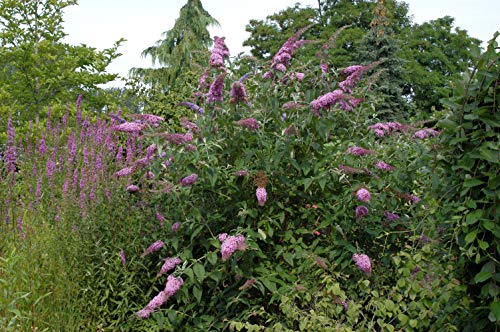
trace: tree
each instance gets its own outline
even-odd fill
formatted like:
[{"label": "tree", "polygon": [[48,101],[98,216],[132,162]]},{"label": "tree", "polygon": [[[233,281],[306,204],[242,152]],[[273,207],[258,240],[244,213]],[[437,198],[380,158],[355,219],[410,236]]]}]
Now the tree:
[{"label": "tree", "polygon": [[65,35],[62,25],[64,8],[77,4],[77,0],[3,0],[0,4],[0,83],[3,87],[4,93],[0,94],[0,116],[2,116],[2,123],[6,123],[2,113],[14,113],[21,120],[32,118],[38,119],[44,107],[56,102],[74,100],[76,96],[83,93],[88,95],[97,106],[104,104],[105,100],[97,91],[101,91],[97,86],[115,79],[117,75],[106,73],[106,67],[118,56],[117,49],[122,41],[117,41],[113,47],[100,51],[85,45],[75,46],[63,43],[62,39]]},{"label": "tree", "polygon": [[147,83],[156,84],[160,84],[163,89],[167,89],[175,85],[180,75],[195,64],[203,60],[206,54],[202,54],[212,45],[212,40],[206,27],[219,24],[203,7],[200,0],[189,0],[181,9],[172,29],[163,33],[164,39],[156,41],[156,44],[146,49],[142,53],[143,57],[151,57],[153,65],[157,63],[163,67],[159,68],[133,68],[131,71],[132,75],[141,77]]},{"label": "tree", "polygon": [[404,61],[397,55],[400,43],[395,36],[388,16],[389,14],[384,0],[378,0],[377,6],[374,8],[370,31],[365,36],[360,44],[358,51],[358,62],[364,64],[372,63],[376,61],[382,61],[377,67],[378,72],[377,77],[377,81],[373,83],[370,96],[373,100],[377,115],[382,118],[405,118],[408,107],[407,102],[402,98],[403,72]]},{"label": "tree", "polygon": [[471,66],[473,60],[479,53],[480,41],[467,35],[467,31],[457,28],[453,30],[454,18],[447,16],[418,25],[414,23],[405,33],[401,55],[406,61],[404,77],[406,82],[403,93],[413,101],[419,110],[429,113],[432,107],[441,110],[442,106],[439,100],[448,96],[452,88],[451,82],[458,80],[462,74]]}]

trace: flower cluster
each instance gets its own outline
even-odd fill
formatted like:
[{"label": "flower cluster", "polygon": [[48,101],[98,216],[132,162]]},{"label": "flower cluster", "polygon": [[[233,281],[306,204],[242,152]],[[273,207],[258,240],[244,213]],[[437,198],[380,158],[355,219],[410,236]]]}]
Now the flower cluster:
[{"label": "flower cluster", "polygon": [[359,201],[363,202],[368,203],[370,202],[371,196],[370,192],[365,188],[361,188],[357,190],[356,195]]},{"label": "flower cluster", "polygon": [[209,62],[210,66],[222,69],[224,68],[224,59],[228,57],[229,57],[230,53],[225,43],[225,37],[220,37],[214,36],[214,47],[211,53],[210,59]]},{"label": "flower cluster", "polygon": [[193,139],[193,134],[190,132],[188,132],[184,134],[176,133],[163,133],[162,136],[166,141],[174,145],[182,145],[192,141]]},{"label": "flower cluster", "polygon": [[183,178],[179,181],[179,185],[183,187],[191,186],[192,185],[197,181],[198,177],[199,176],[195,173],[192,174]]},{"label": "flower cluster", "polygon": [[355,211],[356,217],[356,219],[360,219],[367,215],[369,211],[367,207],[363,206],[358,206]]},{"label": "flower cluster", "polygon": [[218,102],[222,102],[223,100],[223,95],[224,79],[226,75],[226,72],[221,72],[223,73],[219,74],[211,85],[208,94],[206,101],[206,103]]},{"label": "flower cluster", "polygon": [[388,171],[392,171],[396,168],[395,167],[388,164],[379,160],[378,160],[376,164],[376,167],[381,170]]},{"label": "flower cluster", "polygon": [[155,125],[158,125],[160,121],[161,122],[164,121],[164,118],[160,116],[149,114],[130,114],[129,116],[134,119],[138,120],[144,123]]},{"label": "flower cluster", "polygon": [[180,102],[178,105],[186,106],[190,108],[196,112],[200,113],[198,114],[202,114],[204,113],[204,109],[197,105],[191,102],[190,102],[184,101],[186,102]]},{"label": "flower cluster", "polygon": [[160,240],[158,240],[148,247],[144,253],[143,253],[141,257],[147,256],[146,255],[157,251],[164,247],[164,242]]},{"label": "flower cluster", "polygon": [[227,233],[222,233],[218,235],[218,238],[221,243],[221,248],[222,260],[225,261],[230,258],[232,254],[236,251],[243,251],[247,248],[247,244],[245,242],[245,238],[243,235],[239,234],[235,236],[228,236]]},{"label": "flower cluster", "polygon": [[436,129],[429,128],[426,128],[419,130],[413,134],[412,138],[419,139],[424,139],[429,137],[433,137],[437,136],[440,132],[435,130]]},{"label": "flower cluster", "polygon": [[388,122],[386,123],[377,123],[368,127],[368,129],[373,130],[375,134],[379,137],[384,137],[385,135],[389,135],[395,132],[403,131],[405,128],[405,126],[398,122]]},{"label": "flower cluster", "polygon": [[146,307],[138,311],[136,315],[141,318],[148,318],[156,309],[162,305],[179,290],[183,283],[183,279],[180,277],[177,278],[172,275],[168,275],[167,282],[164,290],[160,292],[150,301]]},{"label": "flower cluster", "polygon": [[367,276],[371,276],[372,268],[370,258],[365,254],[359,254],[355,253],[352,257],[357,267],[361,269]]},{"label": "flower cluster", "polygon": [[267,192],[265,188],[263,187],[258,187],[256,190],[256,195],[258,202],[259,206],[264,206],[267,199]]},{"label": "flower cluster", "polygon": [[350,146],[346,151],[346,153],[351,154],[355,156],[361,156],[375,153],[374,151],[362,148],[363,147],[354,146]]},{"label": "flower cluster", "polygon": [[242,119],[235,122],[235,124],[236,124],[243,127],[253,131],[259,129],[259,125],[256,119],[254,118],[248,118],[246,119]]},{"label": "flower cluster", "polygon": [[230,97],[230,103],[240,103],[238,102],[248,103],[247,97],[244,85],[239,81],[237,81],[232,84],[231,88]]},{"label": "flower cluster", "polygon": [[386,211],[385,210],[384,215],[388,220],[389,221],[391,222],[396,220],[400,218],[400,216],[398,214],[392,213],[388,211]]},{"label": "flower cluster", "polygon": [[[285,72],[289,64],[293,54],[295,50],[304,45],[313,42],[309,40],[298,40],[300,37],[309,27],[304,28],[300,29],[291,37],[286,41],[275,55],[272,60],[271,64],[271,68],[277,71]],[[273,74],[269,71],[263,75],[263,78],[272,78]]]},{"label": "flower cluster", "polygon": [[143,124],[138,123],[134,122],[126,122],[121,124],[120,124],[113,127],[111,128],[115,131],[124,132],[131,132],[129,133],[140,132],[143,128],[144,130],[145,125]]},{"label": "flower cluster", "polygon": [[322,109],[327,109],[331,107],[345,98],[344,92],[338,89],[333,91],[319,97],[311,102],[311,107],[314,114],[319,116],[319,110]]},{"label": "flower cluster", "polygon": [[165,259],[165,261],[158,274],[158,276],[160,276],[175,268],[175,266],[181,263],[182,261],[177,257],[173,258],[169,258]]}]

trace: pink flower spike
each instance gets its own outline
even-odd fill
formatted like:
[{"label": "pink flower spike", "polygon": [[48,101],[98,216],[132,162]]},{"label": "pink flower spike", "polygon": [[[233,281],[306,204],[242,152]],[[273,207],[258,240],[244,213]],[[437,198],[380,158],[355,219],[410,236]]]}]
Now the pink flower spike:
[{"label": "pink flower spike", "polygon": [[365,188],[361,188],[357,190],[356,195],[359,201],[363,202],[368,203],[370,202],[371,196],[370,192]]},{"label": "pink flower spike", "polygon": [[365,254],[358,254],[354,253],[352,257],[357,267],[361,269],[367,276],[371,276],[372,268],[370,258]]},{"label": "pink flower spike", "polygon": [[158,276],[160,276],[175,268],[175,266],[181,263],[182,261],[177,257],[173,258],[167,258],[164,263],[159,273],[158,272]]},{"label": "pink flower spike", "polygon": [[377,160],[376,166],[378,169],[386,171],[392,171],[396,168],[386,163],[379,160],[378,162]]},{"label": "pink flower spike", "polygon": [[228,236],[224,233],[219,235],[219,240],[222,242],[221,247],[222,260],[224,261],[228,260],[235,251],[244,251],[247,247],[244,236],[240,234],[236,236]]},{"label": "pink flower spike", "polygon": [[126,190],[130,193],[134,193],[138,191],[139,191],[139,187],[136,185],[130,185],[128,186],[127,186]]},{"label": "pink flower spike", "polygon": [[183,284],[183,279],[180,277],[176,278],[176,277],[172,275],[168,275],[166,286],[164,291],[168,297],[169,298],[173,296],[180,288]]},{"label": "pink flower spike", "polygon": [[258,202],[259,206],[264,206],[265,203],[267,199],[267,192],[265,188],[261,187],[260,187],[256,189],[256,195]]},{"label": "pink flower spike", "polygon": [[164,242],[160,240],[158,240],[148,247],[144,253],[140,256],[142,257],[146,256],[146,255],[157,251],[164,247]]},{"label": "pink flower spike", "polygon": [[179,181],[179,185],[183,187],[191,186],[192,185],[197,181],[198,177],[199,176],[195,173],[192,174],[188,176],[187,176]]},{"label": "pink flower spike", "polygon": [[351,154],[355,156],[362,156],[375,153],[374,151],[362,148],[363,147],[354,146],[350,146],[346,151],[346,153]]}]

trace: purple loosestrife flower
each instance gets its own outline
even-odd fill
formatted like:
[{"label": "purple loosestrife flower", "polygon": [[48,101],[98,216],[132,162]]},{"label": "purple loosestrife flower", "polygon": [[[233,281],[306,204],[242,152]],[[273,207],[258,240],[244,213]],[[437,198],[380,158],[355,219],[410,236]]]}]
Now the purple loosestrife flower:
[{"label": "purple loosestrife flower", "polygon": [[356,195],[357,199],[362,202],[369,203],[371,198],[371,195],[369,191],[365,188],[361,188],[357,190]]},{"label": "purple loosestrife flower", "polygon": [[177,105],[181,105],[186,106],[190,108],[196,112],[200,113],[198,114],[202,114],[204,113],[204,109],[197,105],[193,103],[189,102],[181,102]]},{"label": "purple loosestrife flower", "polygon": [[244,85],[241,82],[237,81],[232,84],[231,88],[230,97],[230,103],[240,103],[238,102],[248,103],[248,101]]},{"label": "purple loosestrife flower", "polygon": [[120,256],[121,261],[123,266],[127,265],[126,264],[126,259],[125,254],[123,249],[121,249],[119,254]]},{"label": "purple loosestrife flower", "polygon": [[181,225],[181,223],[180,222],[176,222],[172,225],[171,230],[171,232],[175,233],[176,232],[180,229]]},{"label": "purple loosestrife flower", "polygon": [[363,206],[358,206],[355,211],[356,217],[356,219],[360,219],[367,215],[369,211],[367,207]]},{"label": "purple loosestrife flower", "polygon": [[41,188],[42,190],[42,177],[38,178],[37,183],[35,195],[36,195],[36,203],[39,204],[41,200],[42,193]]},{"label": "purple loosestrife flower", "polygon": [[197,181],[198,177],[199,176],[195,173],[194,173],[190,175],[185,177],[179,181],[179,185],[180,185],[183,187],[191,186],[192,185]]},{"label": "purple loosestrife flower", "polygon": [[214,36],[214,47],[211,53],[209,63],[211,67],[215,67],[220,69],[224,69],[224,59],[228,57],[229,57],[230,53],[225,43],[225,37],[220,37]]},{"label": "purple loosestrife flower", "polygon": [[6,168],[8,173],[14,173],[16,170],[16,166],[17,158],[16,149],[15,130],[11,119],[9,116],[7,126],[7,148],[5,152],[4,157]]},{"label": "purple loosestrife flower", "polygon": [[327,109],[331,107],[338,102],[344,98],[344,92],[341,90],[335,90],[319,97],[311,102],[311,107],[314,114],[319,116],[319,110],[322,109]]},{"label": "purple loosestrife flower", "polygon": [[264,206],[267,199],[267,193],[266,189],[262,187],[258,187],[256,190],[256,196],[258,201],[258,205],[260,206]]},{"label": "purple loosestrife flower", "polygon": [[121,177],[128,176],[134,173],[135,172],[135,168],[133,167],[126,167],[114,173],[114,176],[117,177]]},{"label": "purple loosestrife flower", "polygon": [[372,268],[370,258],[365,254],[359,254],[355,253],[352,257],[357,267],[361,269],[367,276],[371,276]]},{"label": "purple loosestrife flower", "polygon": [[169,258],[165,259],[165,261],[158,274],[158,276],[160,276],[175,268],[175,266],[181,263],[182,261],[177,257],[173,258]]},{"label": "purple loosestrife flower", "polygon": [[243,119],[236,121],[235,120],[235,124],[243,127],[252,131],[259,129],[259,124],[255,118],[246,118],[248,119]]},{"label": "purple loosestrife flower", "polygon": [[122,132],[129,132],[131,133],[136,132],[140,132],[143,128],[144,130],[145,125],[143,124],[138,123],[134,122],[127,122],[111,127],[112,130]]},{"label": "purple loosestrife flower", "polygon": [[235,251],[244,251],[247,247],[245,242],[245,238],[243,235],[239,234],[235,236],[228,236],[224,233],[219,235],[219,241],[222,241],[221,248],[222,260],[224,261],[228,260]]},{"label": "purple loosestrife flower", "polygon": [[218,102],[222,102],[223,100],[223,95],[224,79],[226,75],[225,71],[224,73],[219,74],[211,85],[209,90],[207,99],[206,100],[207,103]]},{"label": "purple loosestrife flower", "polygon": [[376,167],[381,170],[388,171],[392,171],[396,168],[386,163],[379,160],[378,160],[376,164]]},{"label": "purple loosestrife flower", "polygon": [[390,211],[385,211],[384,214],[385,217],[391,222],[396,220],[400,218],[400,216],[394,213],[388,212]]},{"label": "purple loosestrife flower", "polygon": [[350,146],[346,151],[346,153],[351,154],[355,156],[361,156],[375,153],[374,151],[362,148],[363,147],[354,146]]},{"label": "purple loosestrife flower", "polygon": [[419,130],[413,134],[412,138],[417,139],[424,139],[429,137],[433,137],[437,136],[440,132],[435,130],[431,128],[426,128]]},{"label": "purple loosestrife flower", "polygon": [[157,251],[164,247],[164,242],[160,240],[158,240],[148,247],[144,253],[140,256],[142,257],[146,256],[146,255]]}]

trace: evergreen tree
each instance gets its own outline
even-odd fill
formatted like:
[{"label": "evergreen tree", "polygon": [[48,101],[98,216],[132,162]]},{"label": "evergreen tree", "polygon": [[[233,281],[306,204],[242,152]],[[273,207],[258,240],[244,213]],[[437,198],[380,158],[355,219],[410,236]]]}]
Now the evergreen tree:
[{"label": "evergreen tree", "polygon": [[179,77],[183,72],[192,68],[194,64],[205,61],[206,56],[203,52],[207,50],[212,45],[212,40],[206,27],[219,24],[203,7],[200,0],[189,0],[181,9],[172,29],[163,33],[164,39],[158,40],[155,45],[149,47],[142,52],[143,57],[151,57],[153,65],[159,64],[162,68],[132,68],[131,74],[139,77],[149,84],[158,84],[165,90],[172,88],[177,82]]},{"label": "evergreen tree", "polygon": [[388,17],[388,11],[384,0],[378,0],[377,6],[374,8],[370,31],[366,35],[359,47],[358,52],[358,63],[366,64],[381,61],[377,67],[376,82],[372,82],[371,88],[370,98],[374,99],[374,104],[376,108],[377,116],[381,118],[405,118],[408,108],[408,102],[404,100],[402,96],[404,60],[398,56],[398,51],[400,47],[400,43],[395,36]]}]

